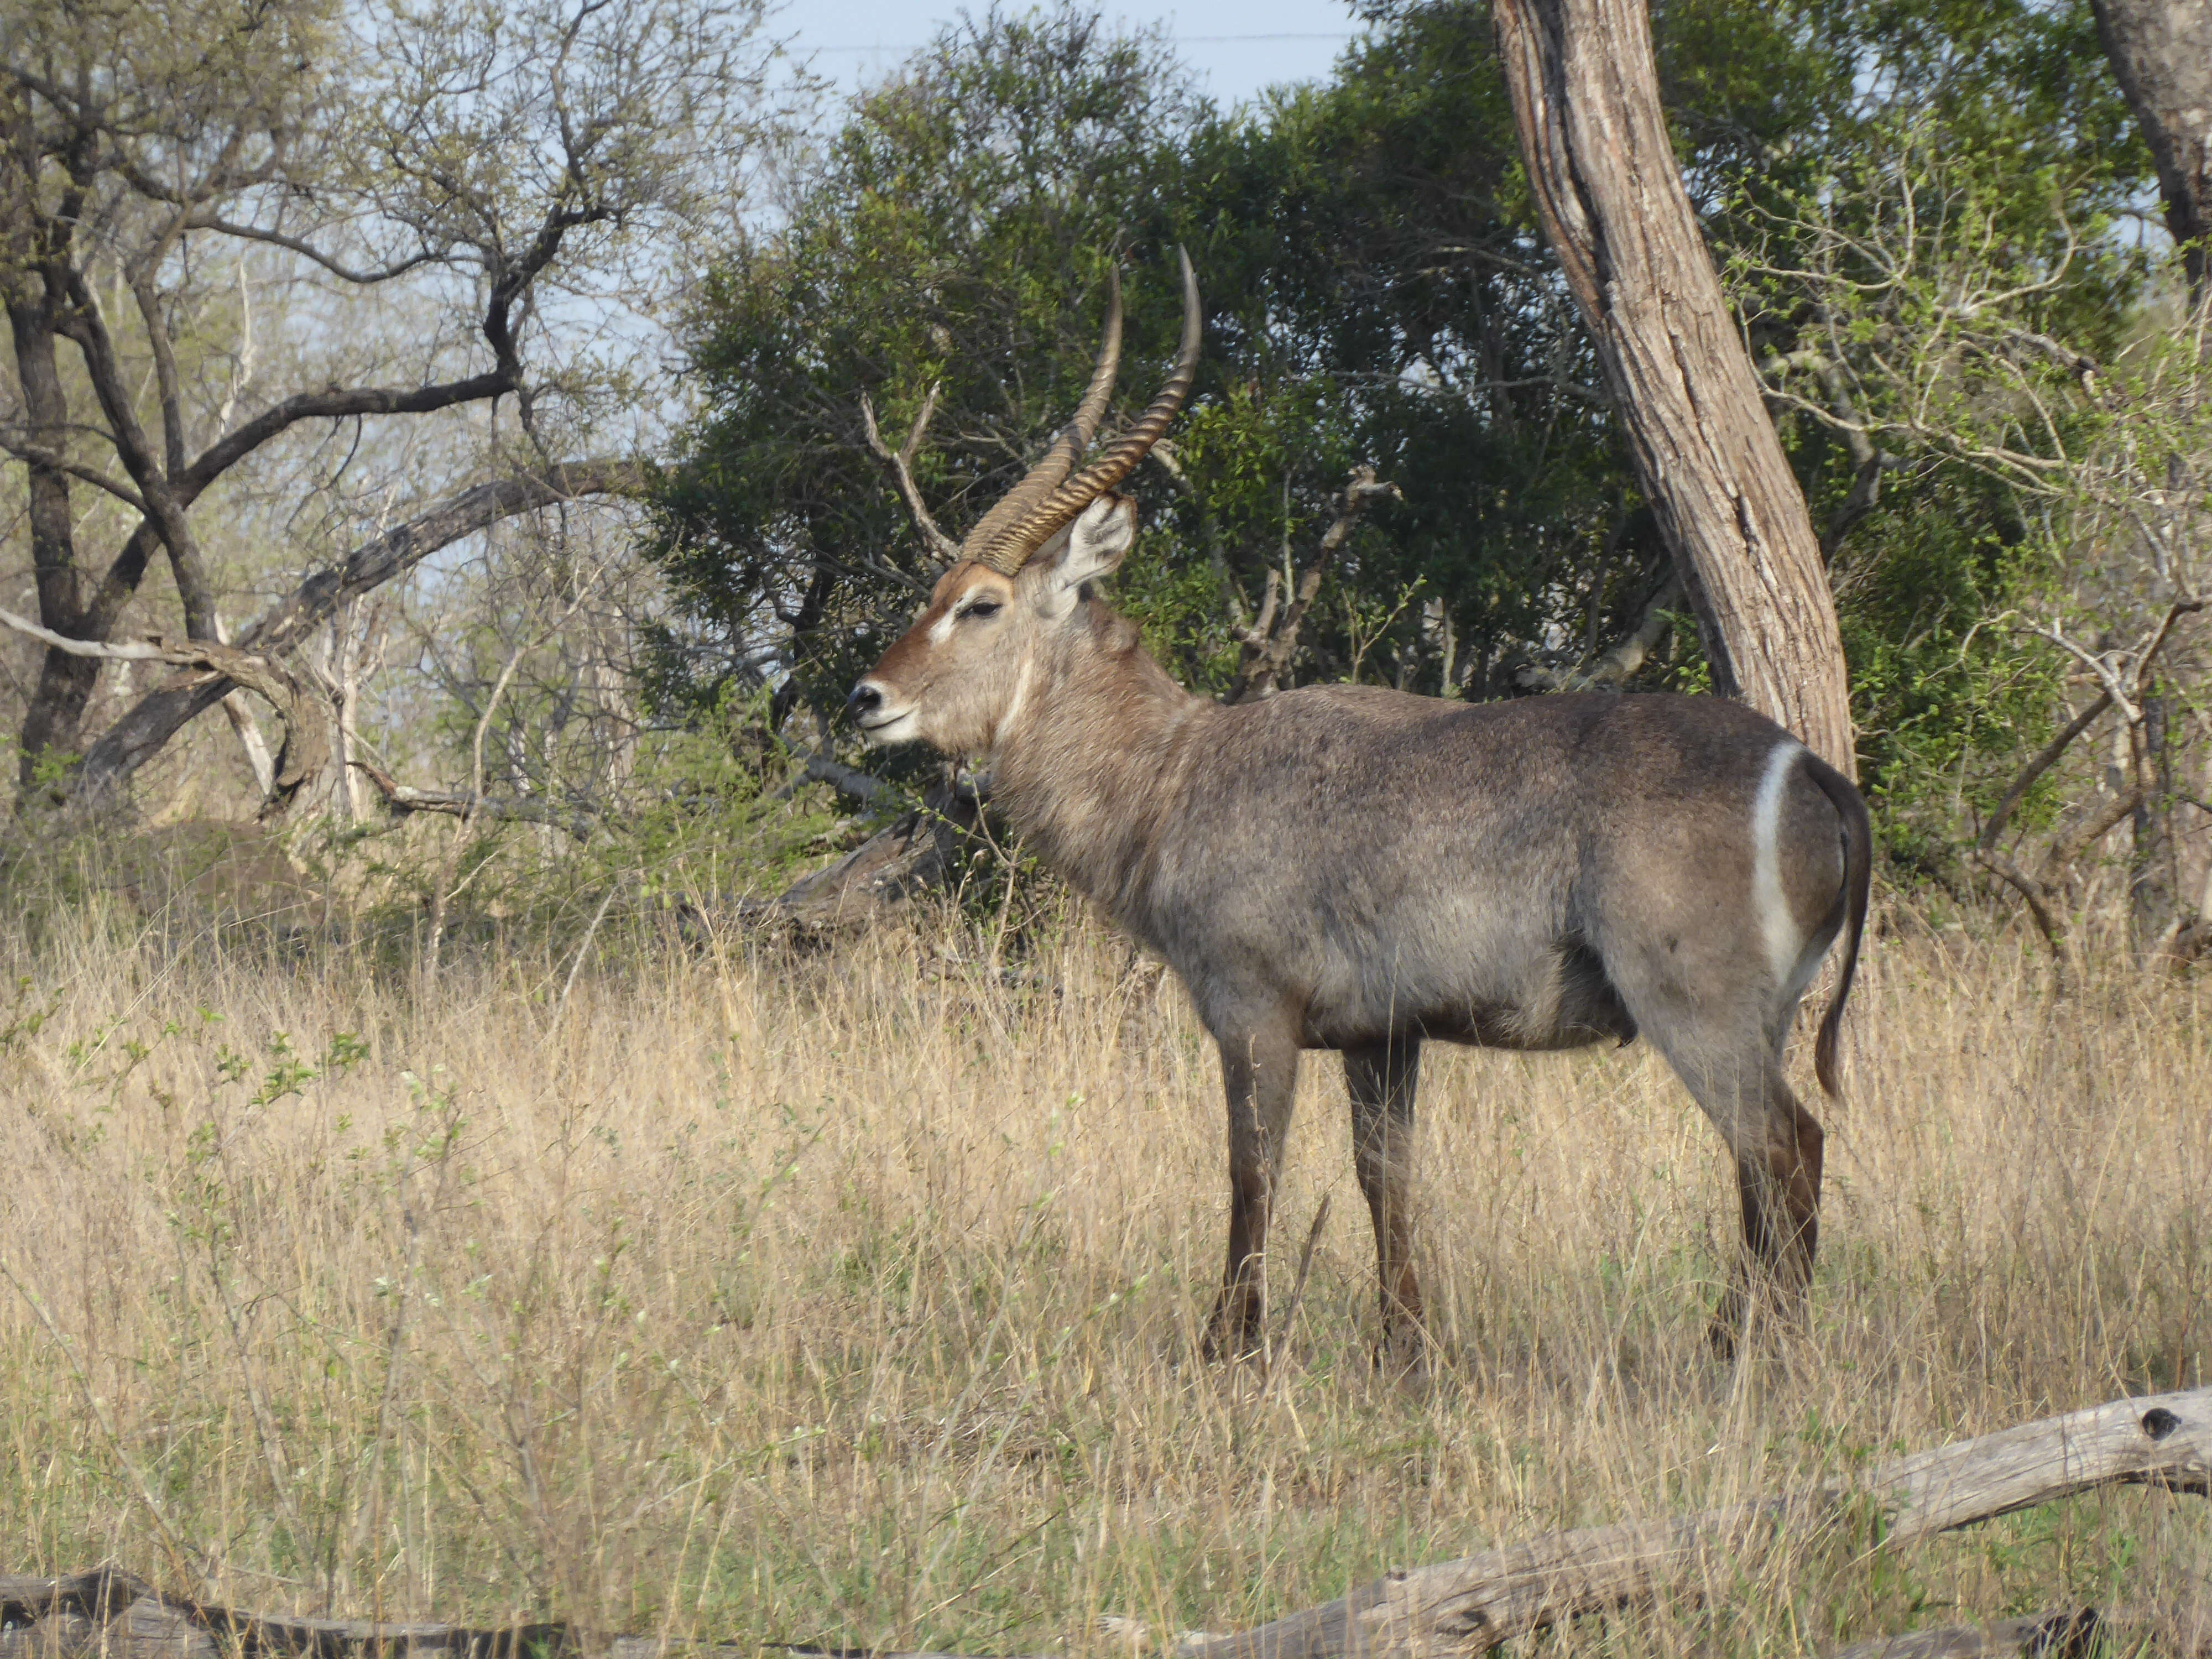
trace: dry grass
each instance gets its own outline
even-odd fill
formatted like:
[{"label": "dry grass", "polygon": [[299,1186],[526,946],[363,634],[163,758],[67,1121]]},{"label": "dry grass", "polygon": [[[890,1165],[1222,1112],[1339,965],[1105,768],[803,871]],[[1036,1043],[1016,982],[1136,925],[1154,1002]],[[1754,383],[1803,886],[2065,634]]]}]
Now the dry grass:
[{"label": "dry grass", "polygon": [[[1224,1630],[1328,1597],[1377,1571],[1560,1528],[1711,1504],[2124,1392],[2203,1382],[2212,1331],[2212,1045],[2199,988],[2113,981],[2059,1008],[2012,946],[1892,943],[1864,999],[1864,1060],[1850,1105],[1831,1109],[1829,1222],[1810,1334],[1733,1370],[1706,1356],[1702,1319],[1733,1246],[1734,1201],[1716,1139],[1649,1050],[1535,1058],[1432,1052],[1425,1083],[1423,1261],[1443,1354],[1426,1389],[1371,1373],[1371,1256],[1334,1065],[1310,1065],[1281,1213],[1291,1252],[1325,1193],[1334,1212],[1274,1379],[1197,1362],[1194,1334],[1218,1271],[1224,1194],[1216,1066],[1178,992],[1078,927],[1006,981],[905,935],[805,961],[648,952],[625,978],[582,981],[558,1020],[544,971],[465,963],[428,1011],[343,954],[286,963],[211,939],[121,938],[90,925],[12,953],[27,987],[0,1026],[0,1157],[9,1173],[0,1300],[4,1566],[59,1570],[107,1556],[264,1607],[579,1618],[605,1630],[1011,1650],[1086,1642],[1094,1614]],[[2199,1499],[2124,1489],[1887,1557],[1851,1539],[1731,1565],[1709,1608],[1664,1607],[1547,1638],[1562,1650],[1802,1651],[1838,1638],[2087,1599],[2202,1605],[2212,1565],[2212,1510]]]}]

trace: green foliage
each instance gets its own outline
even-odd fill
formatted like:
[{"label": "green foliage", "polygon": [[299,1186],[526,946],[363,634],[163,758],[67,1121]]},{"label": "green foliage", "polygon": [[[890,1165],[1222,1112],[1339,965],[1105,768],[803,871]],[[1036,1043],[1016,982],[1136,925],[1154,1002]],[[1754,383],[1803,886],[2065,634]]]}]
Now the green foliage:
[{"label": "green foliage", "polygon": [[2120,423],[2140,426],[2148,407],[2081,374],[2120,350],[2153,272],[2142,252],[2114,234],[2114,215],[2139,188],[2146,162],[2096,51],[2087,9],[1933,8],[1832,24],[1853,61],[1885,63],[1881,97],[1859,100],[1828,149],[1785,185],[1747,179],[1735,198],[1729,274],[1752,339],[1779,392],[1778,420],[1819,525],[1847,521],[1853,494],[1876,482],[1881,503],[1839,541],[1834,573],[1869,789],[1890,852],[1906,872],[1943,876],[2033,751],[2063,722],[2063,657],[2015,625],[2021,614],[2060,615],[2089,570],[2107,580],[2118,568],[2083,534],[2085,507],[2104,489],[2094,459]]},{"label": "green foliage", "polygon": [[[788,223],[738,248],[701,300],[692,344],[709,412],[659,499],[658,555],[679,597],[656,660],[665,705],[702,708],[729,685],[775,688],[771,723],[804,702],[827,714],[909,616],[933,568],[859,422],[866,392],[896,447],[933,386],[939,402],[915,471],[939,520],[956,538],[1042,448],[1088,373],[1108,261],[1121,261],[1131,325],[1121,397],[1145,400],[1176,327],[1170,249],[1189,247],[1208,307],[1205,361],[1171,459],[1133,478],[1147,528],[1115,591],[1156,651],[1194,689],[1221,691],[1268,573],[1304,564],[1352,467],[1370,465],[1404,496],[1369,513],[1342,551],[1303,635],[1298,678],[1384,678],[1417,690],[1494,697],[1523,690],[1528,664],[1584,661],[1634,627],[1668,568],[1608,397],[1534,220],[1485,5],[1428,0],[1375,5],[1334,77],[1225,115],[1194,97],[1156,40],[1115,36],[1081,10],[969,21],[861,100],[798,192]],[[2008,284],[2004,323],[2102,356],[2125,341],[2148,270],[2112,228],[2143,190],[2148,164],[2095,45],[2087,4],[1970,6],[1948,0],[1668,0],[1654,9],[1661,76],[1686,179],[1735,290],[1755,355],[1782,380],[1781,428],[1819,526],[1830,527],[1868,775],[1899,861],[1933,871],[2052,721],[2056,664],[1993,619],[2063,588],[2065,542],[1974,449],[1990,441],[1994,380],[1958,372],[1955,269],[1883,273],[1876,256],[1898,226],[1900,179],[1917,179],[1922,243],[1972,252],[1990,294]],[[1870,511],[1851,426],[1893,422],[1911,400],[1864,383],[1844,415],[1820,374],[1904,339],[1925,359],[1912,442],[1893,435]],[[1634,683],[1696,690],[1705,678],[1692,627],[1678,625]],[[2019,370],[2024,354],[1982,339],[1982,356]]]},{"label": "green foliage", "polygon": [[[779,233],[740,247],[702,296],[693,353],[706,394],[706,418],[659,502],[659,557],[684,608],[681,623],[660,637],[659,690],[673,702],[762,684],[771,676],[765,647],[787,634],[793,690],[826,709],[898,630],[927,582],[924,550],[863,439],[859,399],[871,398],[896,445],[933,385],[942,388],[934,433],[916,465],[922,489],[956,535],[1017,478],[1076,402],[1095,352],[1107,265],[1119,246],[1172,191],[1179,142],[1203,112],[1153,43],[1108,38],[1093,21],[1065,15],[1040,21],[988,21],[950,33],[905,76],[861,98]],[[1139,253],[1129,262],[1129,362],[1157,362],[1176,325],[1170,270]]]},{"label": "green foliage", "polygon": [[2047,588],[2051,571],[2039,545],[2023,540],[1990,501],[1955,498],[1996,494],[1985,483],[1946,477],[1931,471],[1894,490],[1903,505],[1883,509],[1863,527],[1864,542],[1881,555],[1864,562],[1863,576],[1846,569],[1838,586],[1839,610],[1851,672],[1852,703],[1866,763],[1861,781],[1873,805],[1877,831],[1901,872],[1935,877],[1950,873],[1953,842],[1975,828],[1997,802],[2019,761],[2050,735],[2061,673],[2048,653],[1988,620]]}]

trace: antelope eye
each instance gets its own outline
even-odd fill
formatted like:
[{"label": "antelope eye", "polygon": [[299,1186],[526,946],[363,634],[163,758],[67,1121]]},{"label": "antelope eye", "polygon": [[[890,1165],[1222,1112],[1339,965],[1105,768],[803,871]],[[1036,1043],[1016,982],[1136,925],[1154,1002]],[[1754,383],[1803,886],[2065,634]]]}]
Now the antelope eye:
[{"label": "antelope eye", "polygon": [[976,618],[988,617],[995,614],[1001,609],[1001,603],[996,599],[982,599],[971,602],[960,614],[964,618]]}]

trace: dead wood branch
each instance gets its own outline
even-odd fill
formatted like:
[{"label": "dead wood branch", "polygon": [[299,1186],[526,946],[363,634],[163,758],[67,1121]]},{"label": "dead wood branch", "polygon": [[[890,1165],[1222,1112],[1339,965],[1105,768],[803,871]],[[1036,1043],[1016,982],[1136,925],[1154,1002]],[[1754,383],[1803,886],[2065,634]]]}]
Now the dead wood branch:
[{"label": "dead wood branch", "polygon": [[2026,793],[2105,711],[2114,705],[2108,690],[2099,696],[2045,746],[2021,770],[1992,815],[1978,842],[1984,851],[1994,848]]},{"label": "dead wood branch", "polygon": [[787,927],[805,933],[825,934],[863,927],[921,892],[953,886],[975,851],[987,844],[981,832],[984,793],[971,784],[940,784],[926,793],[921,808],[906,813],[842,858],[800,880],[775,899],[750,901],[738,907],[739,920],[756,926]]},{"label": "dead wood branch", "polygon": [[327,761],[326,723],[316,692],[288,666],[270,656],[211,640],[171,640],[157,635],[118,643],[70,638],[0,607],[0,624],[71,656],[104,660],[160,662],[188,672],[174,684],[194,693],[218,684],[222,690],[207,700],[218,702],[242,688],[269,701],[283,722],[286,737],[276,757],[269,763],[266,779],[254,768],[264,791],[262,817],[280,817],[307,783],[320,774]]},{"label": "dead wood branch", "polygon": [[799,772],[776,793],[777,799],[790,799],[805,783],[817,781],[827,783],[840,794],[866,808],[884,805],[895,793],[894,787],[884,781],[841,763],[824,751],[808,755]]},{"label": "dead wood branch", "polygon": [[[2212,1388],[2108,1403],[1892,1461],[1862,1480],[1701,1514],[1556,1534],[1502,1550],[1389,1574],[1341,1599],[1253,1630],[1189,1643],[1188,1659],[1429,1659],[1492,1646],[1556,1622],[1644,1600],[1668,1587],[1686,1595],[1728,1575],[1692,1571],[1734,1550],[1786,1540],[1796,1547],[1840,1528],[1868,1529],[1878,1510],[1886,1525],[1873,1536],[1886,1549],[2106,1485],[2138,1484],[2212,1497]],[[165,1594],[114,1568],[58,1578],[0,1577],[0,1659],[217,1659],[224,1652],[356,1659],[448,1652],[465,1659],[514,1659],[577,1651],[578,1634],[557,1622],[486,1630],[437,1623],[404,1625],[240,1613]],[[2077,1652],[2095,1632],[2096,1614],[2069,1613],[2006,1622],[1978,1632],[1928,1631],[1852,1646],[1836,1659],[1931,1659]],[[657,1659],[675,1646],[651,1638],[617,1637],[600,1644],[615,1659]],[[736,1659],[756,1648],[679,1645],[702,1659]],[[842,1659],[853,1650],[766,1644],[795,1654]],[[869,1659],[957,1659],[957,1656],[878,1654]]]},{"label": "dead wood branch", "polygon": [[356,757],[350,766],[370,780],[389,808],[396,814],[426,812],[463,817],[538,823],[559,829],[580,842],[590,840],[598,821],[587,813],[567,811],[547,802],[486,796],[463,791],[430,791],[400,784],[372,763]]},{"label": "dead wood branch", "polygon": [[2107,711],[2115,709],[2138,737],[2148,717],[2143,702],[2151,688],[2154,665],[2181,617],[2203,610],[2204,601],[2186,598],[2171,602],[2134,650],[2094,652],[2068,637],[2058,623],[2015,623],[2021,631],[2045,640],[2071,655],[2100,685],[2100,695],[2029,760],[2013,780],[1972,849],[1972,858],[2021,896],[2051,955],[2057,990],[2063,994],[2069,989],[2072,964],[2066,909],[2075,863],[2100,840],[2160,792],[2160,786],[2148,744],[2132,741],[2136,776],[2101,802],[2087,805],[2051,836],[2035,871],[2001,847],[2000,841],[2030,790]]},{"label": "dead wood branch", "polygon": [[1562,1533],[1501,1550],[1386,1575],[1334,1602],[1197,1647],[1193,1659],[1412,1659],[1488,1647],[1561,1620],[1641,1600],[1669,1585],[1687,1592],[1698,1579],[1690,1570],[1711,1556],[1785,1536],[1798,1540],[1835,1528],[1871,1500],[1887,1513],[1886,1548],[2105,1485],[2137,1482],[2212,1496],[2212,1388],[2102,1405],[1897,1460],[1877,1468],[1865,1482],[1680,1517]]},{"label": "dead wood branch", "polygon": [[1554,692],[1616,688],[1634,676],[1672,626],[1686,596],[1679,572],[1670,562],[1666,577],[1643,607],[1635,628],[1601,655],[1571,670],[1561,672],[1534,663],[1522,667],[1515,678],[1524,689]]},{"label": "dead wood branch", "polygon": [[1326,574],[1369,504],[1376,498],[1403,499],[1396,484],[1379,483],[1371,465],[1356,469],[1338,500],[1336,516],[1322,537],[1314,557],[1299,577],[1288,606],[1277,615],[1282,598],[1283,573],[1270,568],[1260,612],[1251,627],[1238,632],[1241,661],[1224,702],[1232,704],[1273,696],[1287,674],[1297,649],[1299,631]]},{"label": "dead wood branch", "polygon": [[[0,1659],[69,1659],[100,1654],[115,1659],[216,1659],[233,1651],[259,1656],[316,1656],[318,1659],[447,1653],[475,1659],[528,1659],[577,1651],[567,1626],[553,1623],[484,1630],[435,1623],[387,1624],[242,1613],[164,1593],[118,1568],[105,1567],[53,1580],[0,1576]],[[657,1639],[630,1638],[611,1644],[615,1659],[647,1659],[665,1648]]]},{"label": "dead wood branch", "polygon": [[939,387],[933,383],[904,443],[896,453],[890,450],[881,437],[872,401],[865,393],[860,402],[868,449],[887,467],[927,547],[940,562],[948,565],[958,560],[960,545],[936,524],[913,477],[912,468],[936,405]]},{"label": "dead wood branch", "polygon": [[[288,657],[342,605],[409,572],[433,552],[505,519],[586,495],[635,495],[643,489],[645,469],[635,461],[605,460],[571,463],[474,486],[353,550],[338,565],[311,574],[236,636],[234,649],[253,660],[272,664]],[[173,680],[149,692],[123,714],[89,749],[71,787],[79,799],[96,802],[118,789],[187,723],[240,684],[261,690],[224,670]],[[193,650],[206,652],[210,642],[191,641]],[[301,776],[303,782],[319,770],[320,763]],[[296,729],[288,719],[288,745]],[[319,714],[313,722],[319,734],[325,723]],[[56,644],[42,629],[36,636]]]},{"label": "dead wood branch", "polygon": [[1974,848],[1975,860],[2019,892],[2051,951],[2062,993],[2070,969],[2070,955],[2064,927],[2056,910],[2061,896],[2048,882],[2028,872],[2000,848],[1999,842],[2013,815],[2031,788],[2106,711],[2114,706],[2112,694],[2106,690],[2046,744],[2019,773],[1985,826]]},{"label": "dead wood branch", "polygon": [[2003,1620],[1987,1626],[1948,1626],[1870,1639],[1834,1650],[1828,1659],[2081,1659],[2100,1650],[2106,1632],[2106,1621],[2094,1608],[2053,1612]]}]

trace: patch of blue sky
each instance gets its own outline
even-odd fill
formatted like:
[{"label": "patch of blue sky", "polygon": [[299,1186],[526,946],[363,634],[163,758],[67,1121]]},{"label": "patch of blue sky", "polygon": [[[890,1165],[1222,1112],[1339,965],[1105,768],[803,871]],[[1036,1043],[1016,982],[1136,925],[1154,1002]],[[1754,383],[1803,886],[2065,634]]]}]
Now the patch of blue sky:
[{"label": "patch of blue sky", "polygon": [[[1157,29],[1193,74],[1200,90],[1224,108],[1252,101],[1270,87],[1326,78],[1340,52],[1360,33],[1360,25],[1343,0],[1204,0],[1204,3],[1159,3],[1158,0],[1101,7],[1108,26]],[[769,30],[789,43],[789,52],[845,96],[891,72],[945,27],[985,9],[950,3],[892,3],[890,0],[793,0],[771,15]]]}]

